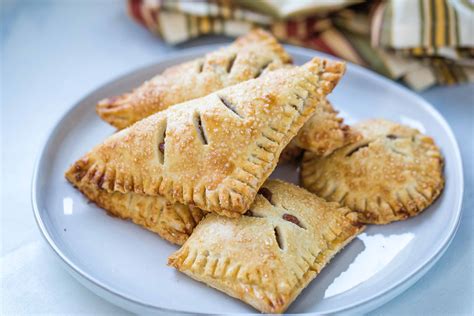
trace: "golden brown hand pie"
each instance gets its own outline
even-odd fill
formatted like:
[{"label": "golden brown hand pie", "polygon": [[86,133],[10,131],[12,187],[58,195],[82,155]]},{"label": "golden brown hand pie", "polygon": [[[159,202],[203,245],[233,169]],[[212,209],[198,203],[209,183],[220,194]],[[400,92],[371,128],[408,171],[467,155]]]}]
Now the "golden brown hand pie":
[{"label": "golden brown hand pie", "polygon": [[328,200],[340,202],[359,213],[359,220],[366,223],[382,224],[404,219],[416,215],[432,203],[439,195],[443,187],[444,182],[442,172],[443,161],[439,150],[432,139],[416,130],[399,124],[383,120],[369,120],[353,126],[354,129],[362,134],[363,138],[357,142],[339,149],[327,157],[319,157],[308,152],[304,155],[301,173],[302,186]]},{"label": "golden brown hand pie", "polygon": [[226,88],[199,99],[192,100],[157,113],[111,136],[74,164],[70,170],[77,182],[95,183],[98,187],[110,192],[132,192],[150,195],[160,195],[172,203],[192,204],[201,209],[233,217],[245,212],[253,200],[259,188],[276,166],[281,152],[313,112],[320,100],[334,88],[344,71],[345,63],[328,61],[315,58],[303,66],[273,71],[266,76]]},{"label": "golden brown hand pie", "polygon": [[273,69],[279,68],[283,65],[291,62],[291,58],[273,36],[262,30],[255,30],[238,39],[230,46],[208,54],[204,57],[169,68],[131,92],[123,95],[106,99],[99,102],[96,109],[101,118],[119,129],[124,128],[152,114],[165,109],[172,105],[205,96],[220,89],[257,77]]},{"label": "golden brown hand pie", "polygon": [[77,181],[74,174],[71,170],[66,174],[66,178],[74,185],[90,200],[113,216],[131,220],[136,224],[140,225],[153,232],[156,233],[166,240],[175,244],[182,245],[192,232],[197,223],[202,219],[204,212],[193,206],[188,206],[177,203],[170,203],[160,196],[153,196],[136,193],[132,193],[108,192],[99,188],[96,184],[83,181]]},{"label": "golden brown hand pie", "polygon": [[[238,39],[230,46],[208,54],[204,57],[172,67],[148,81],[132,92],[123,95],[102,100],[97,106],[97,112],[101,118],[118,128],[124,128],[147,116],[165,109],[175,104],[201,97],[223,88],[266,74],[270,71],[284,67],[291,67],[291,58],[272,35],[259,28]],[[301,148],[315,152],[322,155],[328,154],[351,140],[348,126],[342,124],[342,120],[329,102],[325,100],[301,131],[295,139],[295,145]],[[282,161],[291,160],[303,152],[292,145],[283,155]]]},{"label": "golden brown hand pie", "polygon": [[291,184],[273,180],[265,183],[250,209],[243,217],[231,219],[213,214],[207,215],[198,225],[193,233],[180,250],[169,257],[168,264],[193,278],[247,303],[259,310],[268,313],[283,313],[300,293],[319,273],[335,254],[354,238],[364,227],[356,222],[357,215],[347,208],[340,207],[337,203],[329,203],[305,190]]}]

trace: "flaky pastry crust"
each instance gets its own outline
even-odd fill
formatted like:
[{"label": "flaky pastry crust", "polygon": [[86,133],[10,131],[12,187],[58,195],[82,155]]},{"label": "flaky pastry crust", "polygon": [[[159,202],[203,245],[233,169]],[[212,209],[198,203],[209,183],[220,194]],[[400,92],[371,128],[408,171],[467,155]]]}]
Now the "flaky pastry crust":
[{"label": "flaky pastry crust", "polygon": [[97,104],[96,111],[101,118],[117,128],[122,129],[150,115],[163,110],[173,105],[204,96],[221,89],[259,76],[273,69],[279,68],[285,64],[291,63],[291,58],[272,35],[260,29],[256,29],[237,39],[232,45],[210,53],[204,57],[169,68],[162,73],[147,81],[132,92],[102,100]]},{"label": "flaky pastry crust", "polygon": [[328,200],[339,202],[358,212],[360,221],[365,223],[382,224],[405,219],[418,214],[432,203],[439,195],[442,190],[444,183],[442,172],[443,160],[439,149],[435,144],[432,138],[422,134],[418,130],[388,121],[379,119],[366,121],[353,126],[354,129],[362,134],[362,140],[339,149],[327,157],[319,157],[308,152],[304,155],[301,172],[301,182],[305,188]]},{"label": "flaky pastry crust", "polygon": [[341,147],[361,139],[361,135],[347,125],[343,124],[343,118],[339,117],[338,112],[326,98],[316,107],[315,113],[311,116],[291,142],[287,146],[283,151],[280,157],[280,163],[298,160],[302,155],[304,150],[310,151],[319,156],[326,156],[330,154],[335,150]]},{"label": "flaky pastry crust", "polygon": [[361,137],[358,133],[343,123],[343,118],[339,117],[338,113],[327,99],[324,99],[318,106],[311,118],[307,121],[294,139],[294,144],[301,148],[312,152],[320,156],[326,156],[330,154],[336,149],[359,140]]},{"label": "flaky pastry crust", "polygon": [[205,97],[177,105],[155,114],[111,136],[74,164],[69,171],[77,182],[95,183],[98,187],[109,192],[132,192],[150,195],[160,195],[172,203],[192,204],[201,209],[233,217],[245,212],[252,202],[259,188],[276,166],[281,152],[314,111],[318,103],[334,88],[345,70],[345,64],[316,58],[303,66],[273,71],[263,77],[247,81],[213,93]]},{"label": "flaky pastry crust", "polygon": [[191,277],[249,304],[262,312],[271,313],[283,313],[304,288],[314,279],[333,256],[365,228],[356,222],[357,215],[347,208],[340,207],[337,203],[329,203],[301,188],[278,180],[272,180],[266,182],[246,215],[236,219],[232,219],[211,214],[206,216],[180,250],[169,257],[168,264]]},{"label": "flaky pastry crust", "polygon": [[113,216],[132,221],[137,224],[159,235],[164,239],[170,242],[178,245],[182,245],[190,235],[197,224],[203,217],[205,213],[196,207],[184,205],[179,203],[170,203],[160,196],[153,196],[136,193],[131,193],[109,192],[99,188],[96,184],[83,181],[77,181],[74,172],[69,171],[66,175],[67,179],[90,200]]}]

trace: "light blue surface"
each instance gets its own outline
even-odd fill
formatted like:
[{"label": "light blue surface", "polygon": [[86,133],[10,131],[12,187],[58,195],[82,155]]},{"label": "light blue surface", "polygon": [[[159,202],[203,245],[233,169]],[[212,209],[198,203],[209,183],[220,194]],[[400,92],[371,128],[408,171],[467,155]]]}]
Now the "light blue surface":
[{"label": "light blue surface", "polygon": [[[1,247],[2,313],[127,313],[100,299],[81,286],[60,267],[41,238],[32,215],[30,201],[30,183],[34,162],[42,142],[50,129],[64,111],[85,94],[103,83],[138,67],[153,63],[158,57],[181,48],[226,40],[222,38],[201,39],[178,47],[168,46],[128,19],[122,2],[96,1],[81,2],[75,1],[49,2],[2,2],[1,31],[1,111],[2,169]],[[462,222],[453,243],[435,267],[410,289],[384,306],[374,311],[373,315],[442,314],[473,314],[473,272],[474,250],[473,240],[474,172],[474,84],[454,87],[432,89],[420,94],[443,114],[453,129],[461,148],[465,173],[465,191]]]}]

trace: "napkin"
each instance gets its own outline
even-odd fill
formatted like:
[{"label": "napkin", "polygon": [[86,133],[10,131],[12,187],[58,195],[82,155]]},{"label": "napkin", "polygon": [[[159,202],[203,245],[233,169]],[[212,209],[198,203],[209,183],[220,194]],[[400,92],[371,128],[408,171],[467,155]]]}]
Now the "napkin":
[{"label": "napkin", "polygon": [[138,0],[128,0],[128,12],[131,17],[170,44],[177,44],[207,34],[221,34],[231,36],[239,36],[256,27],[262,27],[272,32],[279,40],[296,45],[312,48],[372,69],[389,78],[401,81],[414,90],[422,90],[434,85],[446,85],[474,81],[474,5],[472,0],[400,0],[378,1],[336,0],[301,0],[297,1],[283,0],[248,0],[232,1]]}]

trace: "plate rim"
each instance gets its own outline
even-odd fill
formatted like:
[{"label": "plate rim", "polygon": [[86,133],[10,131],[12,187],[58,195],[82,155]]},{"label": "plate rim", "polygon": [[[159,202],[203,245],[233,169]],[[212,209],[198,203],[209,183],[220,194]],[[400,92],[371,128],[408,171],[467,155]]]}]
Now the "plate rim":
[{"label": "plate rim", "polygon": [[[170,309],[150,304],[128,296],[104,284],[75,264],[61,250],[48,230],[41,216],[42,210],[38,207],[37,197],[39,168],[45,155],[45,150],[49,145],[52,136],[70,114],[80,104],[98,90],[110,85],[121,79],[144,71],[148,68],[177,59],[188,59],[200,54],[205,54],[228,43],[218,43],[189,48],[181,51],[165,54],[157,58],[153,63],[129,70],[115,76],[87,92],[64,111],[48,130],[42,142],[35,161],[31,183],[31,201],[34,218],[43,238],[58,257],[67,267],[67,271],[75,276],[80,277],[91,285],[105,291],[109,294],[130,303],[158,312],[194,314],[197,313],[175,309]],[[361,308],[377,301],[381,301],[391,293],[398,291],[391,299],[397,296],[412,285],[435,265],[434,264],[442,257],[454,238],[458,229],[463,210],[462,208],[464,191],[464,172],[459,145],[449,124],[436,108],[423,98],[399,83],[383,76],[359,65],[345,61],[351,70],[370,77],[394,88],[399,93],[417,98],[420,105],[436,119],[447,133],[447,138],[453,145],[455,149],[453,153],[455,169],[459,170],[460,176],[458,182],[460,189],[457,195],[457,203],[453,208],[455,212],[454,227],[450,227],[450,232],[435,251],[431,255],[408,274],[382,291],[341,308],[334,308],[327,313],[340,313]],[[290,54],[297,54],[311,58],[317,56],[337,60],[341,59],[324,53],[306,48],[289,45],[284,45]],[[400,291],[404,284],[407,284],[410,280],[414,282]],[[96,294],[103,297],[87,286],[92,291]],[[373,308],[381,306],[376,304]],[[118,305],[114,300],[113,304]]]}]

